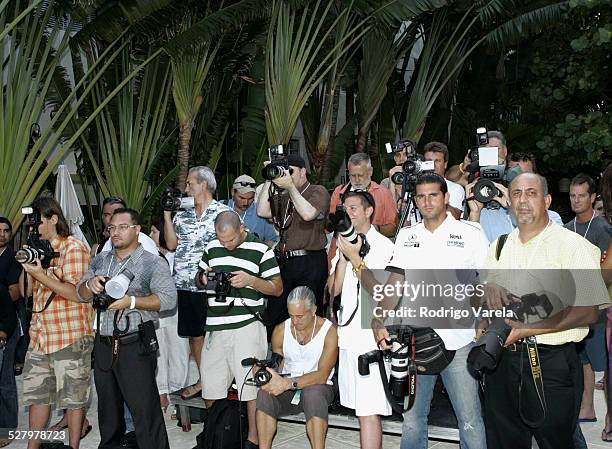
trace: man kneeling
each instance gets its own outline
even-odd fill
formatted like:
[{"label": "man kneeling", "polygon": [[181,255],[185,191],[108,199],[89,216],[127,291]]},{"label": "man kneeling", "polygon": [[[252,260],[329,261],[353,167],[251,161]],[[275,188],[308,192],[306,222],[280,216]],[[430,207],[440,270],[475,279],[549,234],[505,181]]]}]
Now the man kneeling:
[{"label": "man kneeling", "polygon": [[256,417],[260,449],[267,449],[271,447],[279,417],[304,412],[306,419],[306,430],[313,449],[324,449],[328,423],[328,408],[335,396],[335,391],[331,381],[338,353],[337,331],[329,320],[316,316],[315,294],[308,287],[300,286],[291,291],[287,300],[287,307],[290,318],[275,327],[272,337],[272,351],[285,357],[280,369],[285,377],[268,368],[273,378],[259,390],[256,404],[257,410]]}]

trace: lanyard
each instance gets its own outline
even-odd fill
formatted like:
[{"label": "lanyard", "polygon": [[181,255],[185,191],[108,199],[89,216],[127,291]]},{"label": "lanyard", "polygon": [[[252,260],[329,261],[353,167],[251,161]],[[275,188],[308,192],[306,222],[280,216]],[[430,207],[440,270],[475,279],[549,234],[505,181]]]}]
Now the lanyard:
[{"label": "lanyard", "polygon": [[[591,224],[595,216],[595,211],[593,211],[593,214],[591,218],[588,223],[587,228],[583,236],[585,239],[587,235]],[[574,226],[574,232],[577,233],[576,224],[576,218],[578,217],[575,217],[573,221],[574,221],[573,228]]]}]

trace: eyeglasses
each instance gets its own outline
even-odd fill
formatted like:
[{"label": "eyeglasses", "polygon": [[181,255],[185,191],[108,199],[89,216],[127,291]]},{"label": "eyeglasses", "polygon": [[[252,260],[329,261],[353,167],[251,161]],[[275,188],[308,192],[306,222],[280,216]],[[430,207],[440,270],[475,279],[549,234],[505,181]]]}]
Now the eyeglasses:
[{"label": "eyeglasses", "polygon": [[239,185],[245,187],[249,187],[256,188],[257,186],[257,184],[256,183],[242,182],[235,182],[235,185]]},{"label": "eyeglasses", "polygon": [[122,224],[117,226],[113,225],[110,225],[106,228],[108,233],[110,234],[116,231],[124,232],[131,228],[135,228],[137,225],[131,224],[133,225],[124,224]]}]

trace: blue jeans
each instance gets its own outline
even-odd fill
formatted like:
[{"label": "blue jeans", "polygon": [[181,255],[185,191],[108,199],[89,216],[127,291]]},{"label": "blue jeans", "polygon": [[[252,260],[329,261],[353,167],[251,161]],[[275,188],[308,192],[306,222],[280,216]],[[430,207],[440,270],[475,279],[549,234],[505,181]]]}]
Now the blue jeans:
[{"label": "blue jeans", "polygon": [[124,418],[126,429],[126,433],[127,433],[135,431],[135,428],[133,416],[127,405],[128,404],[124,402]]},{"label": "blue jeans", "polygon": [[[0,428],[16,429],[18,425],[18,405],[17,390],[14,372],[14,359],[17,343],[19,339],[19,329],[15,330],[9,339],[3,352],[3,360],[0,364]],[[2,358],[0,355],[0,361]]]},{"label": "blue jeans", "polygon": [[[460,445],[462,449],[486,449],[486,440],[477,380],[467,371],[467,356],[473,344],[470,344],[456,351],[454,359],[440,374],[445,387],[448,393],[455,413],[457,417],[460,437]],[[401,443],[401,449],[428,449],[428,416],[437,376],[433,375],[418,375],[416,397],[414,405],[404,416]]]}]

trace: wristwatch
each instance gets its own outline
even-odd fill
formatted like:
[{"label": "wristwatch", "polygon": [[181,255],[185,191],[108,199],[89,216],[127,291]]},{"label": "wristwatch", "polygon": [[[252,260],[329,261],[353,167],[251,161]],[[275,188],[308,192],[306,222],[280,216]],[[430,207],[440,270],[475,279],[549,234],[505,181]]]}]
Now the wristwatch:
[{"label": "wristwatch", "polygon": [[292,380],[291,386],[291,390],[296,391],[294,390],[298,390],[298,382],[294,380],[293,382]]}]

